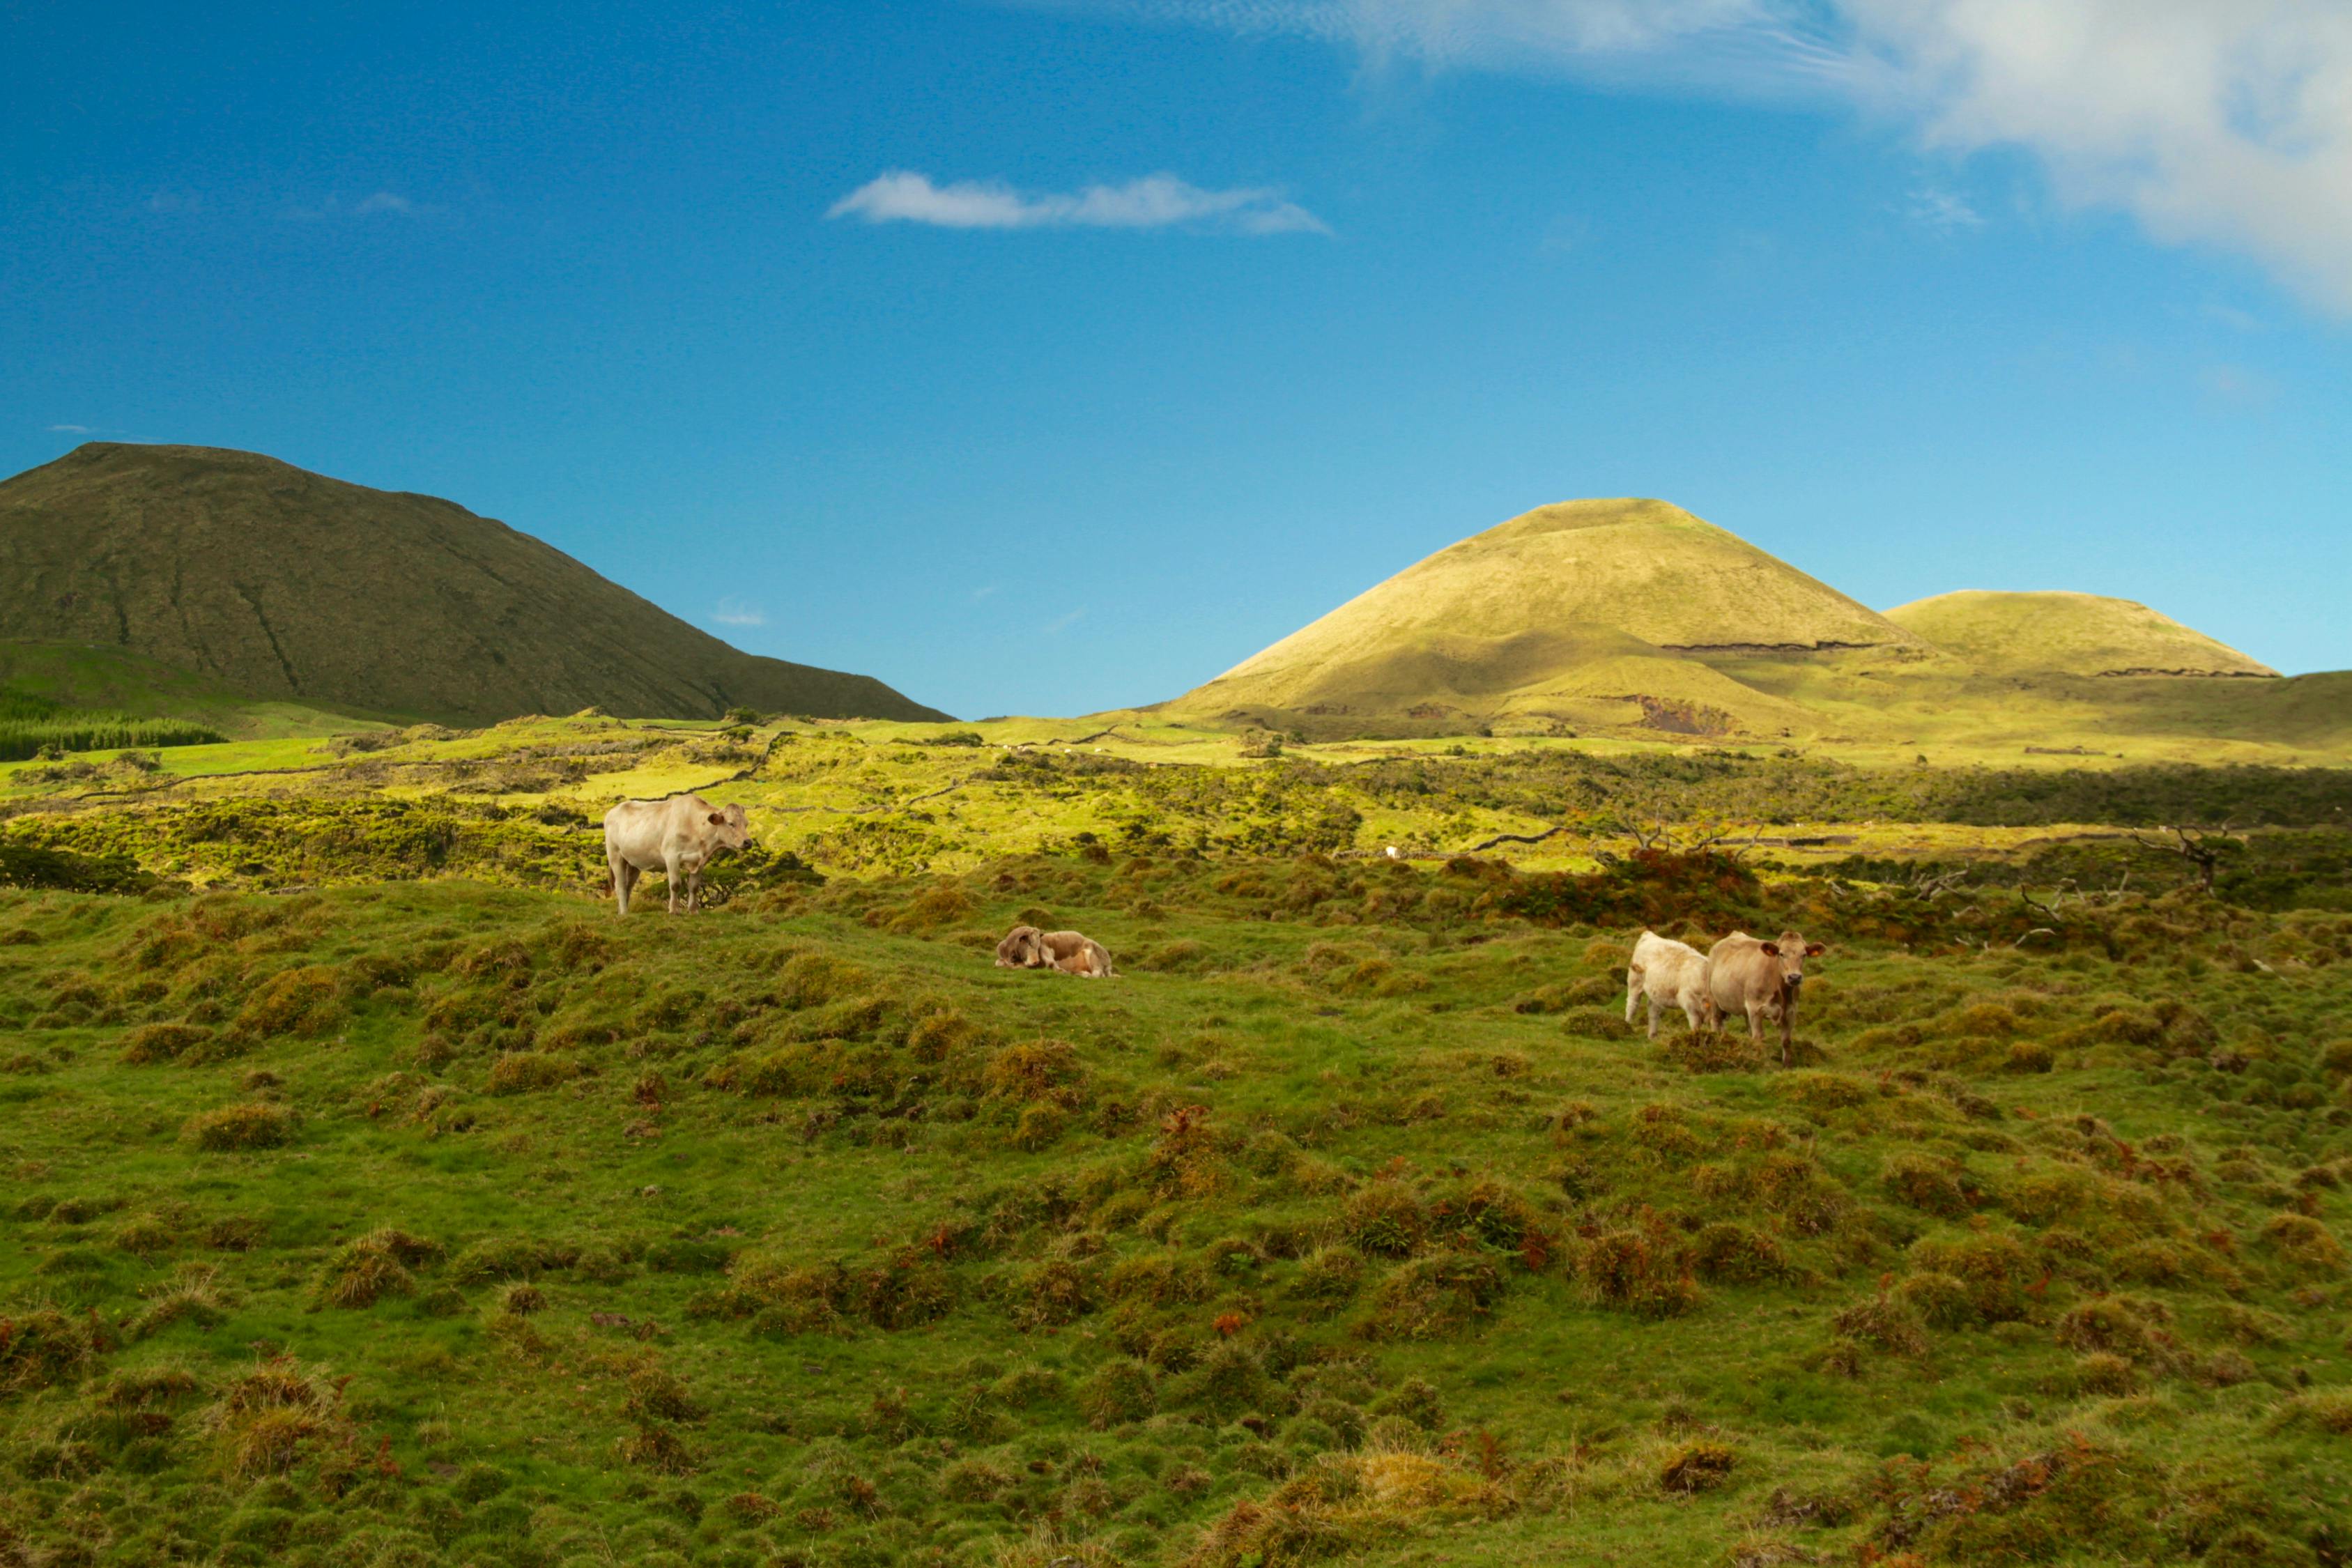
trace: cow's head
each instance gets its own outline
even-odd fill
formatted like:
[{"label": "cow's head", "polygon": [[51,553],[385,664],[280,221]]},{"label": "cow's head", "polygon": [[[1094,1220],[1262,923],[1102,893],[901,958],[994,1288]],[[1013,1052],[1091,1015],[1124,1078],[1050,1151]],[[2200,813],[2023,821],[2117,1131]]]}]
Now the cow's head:
[{"label": "cow's head", "polygon": [[997,960],[1000,966],[1017,968],[1042,967],[1046,962],[1044,933],[1034,926],[1022,924],[1015,927],[998,945]]},{"label": "cow's head", "polygon": [[1824,944],[1816,942],[1809,943],[1801,934],[1791,931],[1784,931],[1776,940],[1761,943],[1761,951],[1778,961],[1785,988],[1793,995],[1801,987],[1804,977],[1803,964],[1806,958],[1819,955],[1826,951]]},{"label": "cow's head", "polygon": [[708,815],[707,822],[712,833],[714,847],[740,851],[751,844],[747,815],[743,805],[737,803]]}]

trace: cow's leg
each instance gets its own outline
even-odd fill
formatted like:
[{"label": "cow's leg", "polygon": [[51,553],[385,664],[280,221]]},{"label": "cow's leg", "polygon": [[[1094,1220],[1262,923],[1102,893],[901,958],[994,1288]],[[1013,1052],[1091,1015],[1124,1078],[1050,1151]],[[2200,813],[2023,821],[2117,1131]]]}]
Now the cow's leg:
[{"label": "cow's leg", "polygon": [[1626,980],[1625,1023],[1630,1026],[1634,1021],[1638,998],[1642,990],[1642,970],[1637,966],[1633,966],[1628,969]]},{"label": "cow's leg", "polygon": [[1784,1005],[1780,1011],[1780,1038],[1783,1068],[1790,1066],[1793,1010],[1793,1005]]},{"label": "cow's leg", "polygon": [[665,868],[667,885],[667,912],[675,916],[678,911],[678,888],[685,873],[679,858],[674,853],[665,857]]},{"label": "cow's leg", "polygon": [[1763,1011],[1763,1004],[1752,1001],[1747,1004],[1746,1010],[1751,1035],[1751,1043],[1761,1046],[1763,1042],[1761,1025],[1761,1015]]},{"label": "cow's leg", "polygon": [[612,889],[616,904],[616,917],[625,918],[627,912],[628,900],[635,870],[614,848],[608,848],[608,868],[612,883]]},{"label": "cow's leg", "polygon": [[1658,998],[1652,994],[1648,999],[1647,1037],[1652,1040],[1655,1039],[1657,1031],[1660,1009]]}]

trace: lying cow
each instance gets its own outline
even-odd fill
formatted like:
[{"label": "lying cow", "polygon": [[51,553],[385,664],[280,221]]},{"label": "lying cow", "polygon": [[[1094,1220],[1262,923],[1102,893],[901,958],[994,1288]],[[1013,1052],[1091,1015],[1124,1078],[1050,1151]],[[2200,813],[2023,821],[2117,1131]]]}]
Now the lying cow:
[{"label": "lying cow", "polygon": [[1108,977],[1114,974],[1109,953],[1100,943],[1076,931],[1047,932],[1024,923],[1013,928],[997,945],[995,962],[999,968],[1048,968],[1084,977]]},{"label": "lying cow", "polygon": [[1761,1019],[1769,1018],[1779,1023],[1783,1067],[1789,1065],[1792,1021],[1803,979],[1803,960],[1824,952],[1824,944],[1808,942],[1798,932],[1785,931],[1769,942],[1737,931],[1714,944],[1707,956],[1706,979],[1709,1001],[1722,1018],[1747,1016],[1753,1043],[1762,1044]]},{"label": "lying cow", "polygon": [[1038,928],[1025,923],[1015,926],[996,946],[996,967],[1017,969],[1044,967],[1044,932]]},{"label": "lying cow", "polygon": [[743,849],[751,843],[745,809],[738,803],[720,810],[695,794],[658,799],[625,801],[609,809],[604,819],[605,849],[618,915],[626,917],[631,890],[642,872],[660,868],[667,879],[669,913],[677,913],[679,888],[685,886],[687,912],[697,909],[702,868],[720,852]]},{"label": "lying cow", "polygon": [[1690,946],[1644,930],[1635,942],[1628,968],[1625,1020],[1631,1026],[1640,999],[1648,998],[1648,1038],[1655,1039],[1662,1005],[1681,1008],[1693,1033],[1716,1027],[1719,1022],[1707,991],[1708,958]]},{"label": "lying cow", "polygon": [[1046,963],[1062,973],[1091,978],[1111,977],[1114,973],[1110,956],[1102,944],[1075,931],[1042,933],[1040,940]]}]

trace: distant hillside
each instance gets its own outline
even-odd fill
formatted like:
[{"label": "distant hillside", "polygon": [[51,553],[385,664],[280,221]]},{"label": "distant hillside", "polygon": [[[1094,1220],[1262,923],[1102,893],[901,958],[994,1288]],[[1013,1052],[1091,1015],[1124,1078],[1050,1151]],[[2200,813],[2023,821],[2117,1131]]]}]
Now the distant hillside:
[{"label": "distant hillside", "polygon": [[345,484],[257,454],[215,448],[94,443],[0,483],[0,639],[120,647],[264,699],[471,722],[593,707],[630,717],[712,717],[736,705],[824,718],[945,719],[873,679],[746,654],[677,618],[541,542],[443,500]]},{"label": "distant hillside", "polygon": [[1660,500],[1581,500],[1540,508],[1453,545],[1404,570],[1168,706],[1178,710],[1391,717],[1436,722],[1514,713],[1708,732],[1784,729],[1806,720],[1802,711],[1718,673],[1701,661],[1710,657],[1916,648],[1915,636],[1843,595],[1717,527]]},{"label": "distant hillside", "polygon": [[2081,676],[2276,676],[2277,671],[2141,604],[2074,592],[1998,592],[1962,590],[1924,599],[1886,611],[1886,619],[1986,671],[2053,670]]}]

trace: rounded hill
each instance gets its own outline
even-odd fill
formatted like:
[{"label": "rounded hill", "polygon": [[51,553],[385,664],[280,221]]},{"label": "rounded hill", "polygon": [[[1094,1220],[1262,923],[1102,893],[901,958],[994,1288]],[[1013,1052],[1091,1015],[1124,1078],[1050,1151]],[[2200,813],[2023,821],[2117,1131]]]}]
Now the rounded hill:
[{"label": "rounded hill", "polygon": [[1444,705],[1496,712],[1544,695],[1706,705],[1778,726],[1788,719],[1781,706],[1696,662],[1706,656],[1767,652],[1801,654],[1916,644],[1912,634],[1804,573],[1681,509],[1655,500],[1576,500],[1535,510],[1430,555],[1240,664],[1172,705],[1192,710],[1345,710],[1389,713]]},{"label": "rounded hill", "polygon": [[747,654],[678,619],[541,541],[441,499],[346,484],[255,453],[206,447],[94,443],[0,483],[0,638],[121,647],[258,697],[378,712],[476,721],[593,707],[632,717],[714,717],[737,705],[824,718],[944,719],[874,679]]},{"label": "rounded hill", "polygon": [[2279,672],[2137,602],[2074,592],[2008,592],[1960,590],[1916,601],[1887,611],[1886,618],[1968,663],[1989,671],[2046,670],[2086,677],[2164,676],[2274,676]]}]

